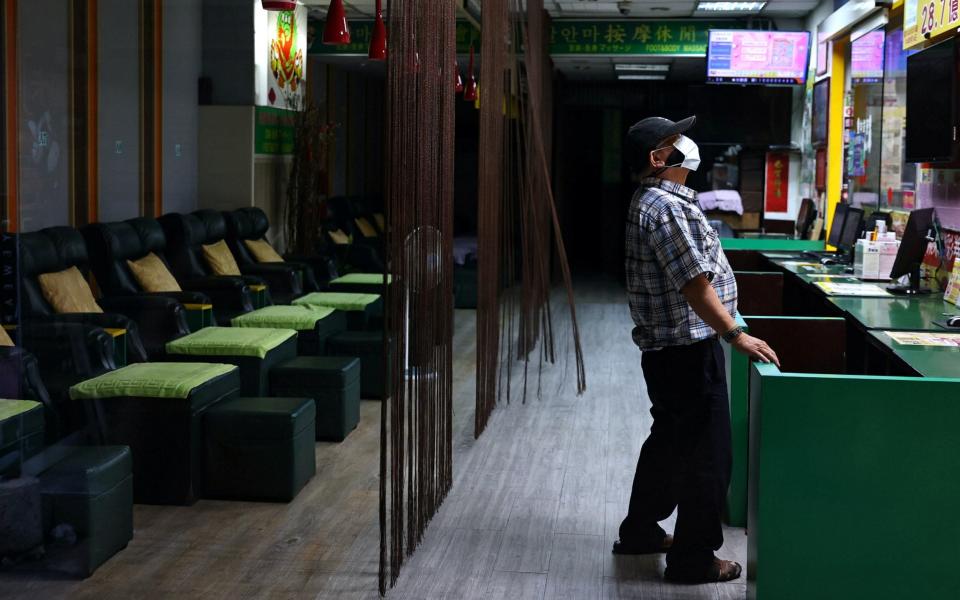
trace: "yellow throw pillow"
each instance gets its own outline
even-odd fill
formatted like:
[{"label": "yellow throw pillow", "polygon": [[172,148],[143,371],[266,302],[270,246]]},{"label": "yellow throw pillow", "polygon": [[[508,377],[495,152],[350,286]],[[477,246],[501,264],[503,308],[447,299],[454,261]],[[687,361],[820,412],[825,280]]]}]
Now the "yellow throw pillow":
[{"label": "yellow throw pillow", "polygon": [[0,347],[10,347],[14,346],[14,343],[7,332],[5,328],[0,327]]},{"label": "yellow throw pillow", "polygon": [[147,292],[182,292],[181,288],[160,258],[152,252],[140,259],[135,261],[128,260],[127,263],[139,285]]},{"label": "yellow throw pillow", "polygon": [[279,263],[285,261],[264,238],[259,240],[245,240],[244,242],[247,248],[258,263]]},{"label": "yellow throw pillow", "polygon": [[339,229],[335,230],[328,231],[329,236],[335,244],[342,245],[350,244],[351,240],[344,232]]},{"label": "yellow throw pillow", "polygon": [[203,255],[208,265],[215,275],[224,276],[240,276],[241,274],[237,264],[225,241],[222,240],[214,244],[202,246]]},{"label": "yellow throw pillow", "polygon": [[96,302],[88,283],[83,277],[79,270],[75,266],[56,273],[47,273],[37,276],[44,297],[53,308],[56,313],[103,313],[102,309]]},{"label": "yellow throw pillow", "polygon": [[355,218],[355,222],[362,235],[367,238],[375,238],[379,236],[376,231],[372,225],[367,219],[363,217]]},{"label": "yellow throw pillow", "polygon": [[377,225],[381,231],[386,231],[385,222],[385,216],[381,213],[375,213],[374,218]]}]

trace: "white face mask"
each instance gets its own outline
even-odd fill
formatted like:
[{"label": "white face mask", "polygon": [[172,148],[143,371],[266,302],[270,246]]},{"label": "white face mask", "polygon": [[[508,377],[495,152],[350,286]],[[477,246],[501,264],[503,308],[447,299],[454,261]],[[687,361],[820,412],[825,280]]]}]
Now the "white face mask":
[{"label": "white face mask", "polygon": [[696,143],[691,139],[682,134],[677,141],[672,145],[684,155],[684,159],[681,164],[673,166],[680,166],[693,172],[697,171],[701,161],[699,149]]}]

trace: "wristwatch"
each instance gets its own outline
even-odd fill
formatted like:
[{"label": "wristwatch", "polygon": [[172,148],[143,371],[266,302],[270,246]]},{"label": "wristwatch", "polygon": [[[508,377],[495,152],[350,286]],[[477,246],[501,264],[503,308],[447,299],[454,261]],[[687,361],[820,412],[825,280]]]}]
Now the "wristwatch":
[{"label": "wristwatch", "polygon": [[740,326],[736,326],[736,327],[727,332],[722,335],[722,339],[726,342],[730,343],[738,337],[743,333],[743,328]]}]

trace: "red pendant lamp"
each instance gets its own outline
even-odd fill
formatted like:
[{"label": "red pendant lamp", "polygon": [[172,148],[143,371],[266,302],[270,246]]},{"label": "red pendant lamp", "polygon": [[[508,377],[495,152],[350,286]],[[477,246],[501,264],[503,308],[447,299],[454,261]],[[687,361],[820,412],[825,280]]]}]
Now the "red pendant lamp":
[{"label": "red pendant lamp", "polygon": [[329,45],[348,45],[351,41],[349,28],[344,9],[343,0],[331,0],[327,13],[325,27],[322,39],[323,43]]},{"label": "red pendant lamp", "polygon": [[263,9],[270,11],[295,11],[297,4],[296,0],[261,0]]},{"label": "red pendant lamp", "polygon": [[467,81],[463,93],[463,98],[465,101],[472,102],[476,100],[477,96],[477,83],[474,74],[474,49],[471,44]]},{"label": "red pendant lamp", "polygon": [[464,90],[464,83],[461,75],[461,71],[459,66],[459,62],[455,60],[455,94],[461,94]]},{"label": "red pendant lamp", "polygon": [[386,60],[387,48],[387,30],[382,15],[381,0],[377,0],[376,5],[376,16],[369,48],[368,59],[380,61]]}]

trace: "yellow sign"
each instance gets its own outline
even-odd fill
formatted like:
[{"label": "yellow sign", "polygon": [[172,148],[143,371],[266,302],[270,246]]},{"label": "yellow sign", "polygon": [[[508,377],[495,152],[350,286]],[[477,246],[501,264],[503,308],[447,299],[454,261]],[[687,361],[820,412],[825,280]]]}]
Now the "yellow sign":
[{"label": "yellow sign", "polygon": [[955,30],[960,24],[960,0],[906,0],[904,6],[904,49],[910,49],[951,30]]}]

